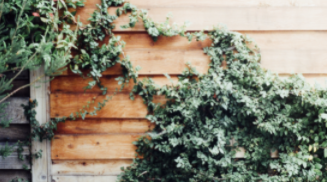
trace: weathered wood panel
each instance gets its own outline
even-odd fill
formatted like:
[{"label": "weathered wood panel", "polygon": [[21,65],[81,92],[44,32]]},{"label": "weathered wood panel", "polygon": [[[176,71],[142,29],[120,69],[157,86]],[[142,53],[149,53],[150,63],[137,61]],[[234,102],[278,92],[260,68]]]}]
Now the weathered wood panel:
[{"label": "weathered wood panel", "polygon": [[[12,84],[13,84],[13,88],[10,90],[5,92],[9,93],[16,90],[17,89],[22,86],[29,84],[29,80],[27,79],[25,80],[14,80]],[[12,95],[14,97],[29,97],[30,95],[30,91],[29,87],[28,87],[21,89],[17,91],[17,92]]]},{"label": "weathered wood panel", "polygon": [[130,165],[133,161],[130,159],[125,160],[119,159],[115,159],[113,160],[53,160],[52,173],[52,175],[65,176],[71,176],[94,175],[103,175],[101,176],[108,175],[117,175],[123,172],[119,169],[122,167],[126,167]]},{"label": "weathered wood panel", "polygon": [[[51,164],[50,155],[50,144],[48,140],[45,140],[41,142],[36,140],[31,142],[32,143],[31,148],[31,153],[36,153],[42,150],[42,158],[33,158],[32,161],[33,166],[32,167],[32,182],[41,182],[50,181],[50,168]],[[50,119],[49,112],[49,83],[45,82],[50,78],[45,77],[42,81],[37,83],[33,86],[30,87],[31,92],[31,100],[37,99],[38,105],[35,109],[36,113],[35,119],[39,122],[40,125],[47,123]],[[44,74],[44,67],[41,67],[36,70],[30,71],[30,81],[32,82]]]},{"label": "weathered wood panel", "polygon": [[[15,147],[13,153],[7,157],[5,158],[0,158],[0,172],[4,169],[23,169],[23,165],[26,165],[26,168],[30,169],[30,165],[29,158],[30,152],[28,147],[23,147],[24,151],[22,153],[25,159],[23,161],[18,159],[17,147]],[[2,147],[6,144],[4,143],[0,143],[0,147]],[[7,145],[13,146],[14,144],[15,143],[11,143]]]},{"label": "weathered wood panel", "polygon": [[[21,72],[16,78],[17,79],[21,79],[25,80],[23,79],[28,80],[29,78],[29,70],[25,70]],[[17,72],[18,71],[13,72],[14,71],[10,72],[6,72],[3,74],[7,77],[5,78],[12,78],[16,76]]]},{"label": "weathered wood panel", "polygon": [[[140,96],[136,96],[135,100],[133,102],[129,97],[129,93],[119,93],[106,103],[106,104],[101,110],[97,112],[97,116],[92,116],[88,115],[87,118],[144,118],[147,114],[147,109],[145,104],[143,104],[143,100]],[[106,97],[102,95],[88,94],[71,94],[57,93],[50,95],[50,115],[52,118],[56,117],[65,116],[69,116],[74,113],[80,110],[83,106],[87,105],[87,101],[91,101],[96,96],[95,103],[90,105],[90,111],[93,111],[93,106],[97,106],[98,102],[102,102]],[[165,103],[165,98],[161,96],[154,98],[154,102],[158,103],[160,102]]]},{"label": "weathered wood panel", "polygon": [[82,160],[89,159],[87,160],[98,159],[131,159],[135,157],[136,152],[135,151],[136,147],[131,143],[136,140],[141,136],[137,134],[132,135],[126,134],[125,135],[119,134],[115,135],[56,135],[52,142],[51,151],[51,155],[52,159],[72,159],[70,160],[78,159]]},{"label": "weathered wood panel", "polygon": [[154,124],[151,123],[147,120],[141,120],[135,119],[137,120],[121,119],[85,119],[87,120],[68,121],[67,122],[58,124],[56,134],[93,134],[128,133],[144,133],[154,128]]},{"label": "weathered wood panel", "polygon": [[[18,75],[12,83],[13,84],[13,88],[10,90],[6,91],[6,93],[9,93],[15,90],[20,87],[29,83],[29,72],[28,70],[24,70],[23,72]],[[11,96],[18,97],[29,97],[30,95],[29,87],[22,89],[17,92],[13,95]],[[17,71],[15,72],[5,72],[4,74],[8,80],[16,76],[17,72]],[[1,73],[0,76],[1,78]]]},{"label": "weathered wood panel", "polygon": [[26,181],[31,181],[31,174],[29,170],[0,170],[0,182],[9,182],[16,178],[21,178],[25,180]]},{"label": "weathered wood panel", "polygon": [[117,178],[117,176],[52,176],[52,181],[55,182],[116,182]]},{"label": "weathered wood panel", "polygon": [[29,125],[19,125],[13,124],[15,125],[10,125],[10,127],[6,128],[1,128],[0,126],[0,141],[2,141],[7,142],[5,141],[15,142],[18,140],[26,140],[29,138],[30,134],[30,130]]},{"label": "weathered wood panel", "polygon": [[[272,3],[264,1],[255,1],[253,6],[242,4],[238,6],[228,6],[223,3],[216,3],[215,0],[201,3],[194,1],[182,1],[179,5],[171,4],[171,1],[165,0],[160,0],[159,3],[149,3],[149,0],[142,0],[138,2],[139,8],[147,9],[151,18],[157,22],[165,20],[166,15],[170,12],[174,15],[171,21],[181,24],[188,20],[193,20],[193,24],[188,27],[188,30],[193,30],[210,29],[219,22],[227,25],[232,30],[326,30],[326,3],[317,3],[317,7],[312,4],[296,5],[296,1],[284,4],[282,2],[280,6],[271,6]],[[90,1],[86,3],[85,8],[81,8],[78,12],[76,16],[80,16],[80,20],[85,23],[96,8],[95,4],[100,4],[99,1]],[[115,22],[117,26],[116,30],[121,31],[123,30],[118,27],[129,22],[128,16],[122,16]],[[133,30],[145,30],[141,22],[140,21]],[[110,8],[110,12],[114,15],[116,8]],[[161,6],[158,4],[168,4],[170,6]],[[204,6],[201,4],[207,4]],[[125,29],[124,31],[130,31]]]},{"label": "weathered wood panel", "polygon": [[[11,124],[27,124],[28,122],[24,114],[24,110],[22,106],[21,106],[22,104],[27,105],[29,101],[29,98],[25,97],[11,97],[5,101],[9,103],[4,112],[5,115],[6,113],[6,119],[10,119],[12,120]],[[3,119],[1,115],[0,117],[0,120]]]}]

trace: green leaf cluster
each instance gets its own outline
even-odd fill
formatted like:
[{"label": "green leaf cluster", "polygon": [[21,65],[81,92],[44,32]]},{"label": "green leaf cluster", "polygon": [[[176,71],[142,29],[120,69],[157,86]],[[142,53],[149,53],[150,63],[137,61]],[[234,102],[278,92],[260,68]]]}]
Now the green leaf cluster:
[{"label": "green leaf cluster", "polygon": [[[132,92],[142,97],[149,110],[148,120],[157,125],[152,132],[136,141],[137,151],[143,158],[136,158],[131,166],[127,167],[119,177],[120,181],[245,181],[327,181],[326,173],[327,159],[325,150],[327,146],[327,90],[322,88],[314,88],[307,84],[302,75],[293,75],[287,79],[283,79],[267,70],[262,69],[259,62],[260,58],[257,47],[250,49],[250,39],[239,33],[229,31],[225,28],[215,27],[213,31],[206,34],[202,32],[192,34],[196,39],[201,40],[208,38],[212,40],[212,45],[204,49],[205,54],[209,55],[211,63],[207,74],[199,74],[189,65],[179,78],[179,83],[175,84],[159,87],[151,79],[136,84]],[[163,94],[167,100],[165,105],[152,103],[153,97]],[[242,146],[245,150],[245,159],[236,159],[235,155],[239,150]],[[271,158],[271,152],[279,151],[279,158],[275,159]]]}]

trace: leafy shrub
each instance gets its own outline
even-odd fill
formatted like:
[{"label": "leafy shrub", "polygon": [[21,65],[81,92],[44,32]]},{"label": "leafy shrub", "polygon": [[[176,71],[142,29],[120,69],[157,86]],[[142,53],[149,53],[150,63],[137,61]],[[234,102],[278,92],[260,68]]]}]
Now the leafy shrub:
[{"label": "leafy shrub", "polygon": [[[169,86],[157,87],[151,79],[138,83],[132,91],[142,96],[151,114],[146,117],[157,126],[151,133],[135,142],[138,154],[144,158],[136,158],[131,166],[126,168],[124,172],[118,178],[122,181],[265,181],[327,181],[326,173],[327,161],[325,149],[327,145],[327,122],[326,118],[327,108],[327,90],[319,88],[315,89],[305,82],[301,75],[294,75],[287,79],[283,79],[261,68],[259,61],[260,57],[256,48],[249,48],[251,41],[241,34],[224,29],[216,28],[207,35],[213,42],[211,47],[204,48],[204,52],[210,56],[211,63],[207,74],[199,74],[192,68],[185,70],[179,78],[178,84],[173,84]],[[152,103],[152,98],[157,95],[164,95],[168,102],[164,105]],[[235,153],[240,149],[237,147],[243,147],[245,151],[245,159],[235,159]],[[279,158],[272,159],[270,153],[279,150]],[[272,175],[268,174],[268,168],[272,169]]]}]

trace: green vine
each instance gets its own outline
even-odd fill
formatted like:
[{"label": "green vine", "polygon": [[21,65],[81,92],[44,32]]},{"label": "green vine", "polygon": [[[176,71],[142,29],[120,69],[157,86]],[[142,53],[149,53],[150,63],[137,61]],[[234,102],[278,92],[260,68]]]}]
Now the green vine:
[{"label": "green vine", "polygon": [[[202,31],[191,33],[186,31],[187,22],[182,26],[169,23],[170,15],[163,23],[156,23],[149,17],[147,12],[123,0],[102,0],[97,10],[93,12],[88,25],[84,25],[75,17],[76,11],[72,10],[84,6],[82,0],[53,1],[37,0],[29,0],[27,4],[33,8],[26,11],[35,17],[22,17],[23,26],[18,28],[20,35],[28,35],[16,42],[22,45],[29,44],[34,41],[40,43],[40,47],[34,47],[21,56],[26,60],[32,59],[36,64],[45,63],[48,70],[45,75],[54,76],[58,69],[68,64],[72,72],[86,78],[94,79],[84,88],[87,90],[97,86],[107,97],[94,108],[89,107],[95,102],[95,98],[70,116],[52,119],[41,126],[35,118],[36,114],[34,109],[37,105],[37,101],[30,101],[28,105],[23,106],[32,128],[31,138],[39,140],[52,139],[58,123],[64,122],[68,119],[85,118],[89,115],[96,115],[98,111],[132,79],[135,85],[130,94],[132,100],[139,94],[150,112],[146,118],[156,125],[152,132],[136,141],[137,151],[143,158],[136,158],[131,166],[127,167],[119,177],[119,181],[269,181],[327,181],[326,169],[327,165],[327,132],[327,89],[309,87],[299,74],[284,80],[261,68],[258,47],[252,48],[247,46],[252,42],[249,38],[221,27],[217,27],[206,33]],[[190,63],[180,76],[177,84],[158,87],[151,78],[137,82],[139,66],[133,66],[128,55],[123,54],[125,43],[113,33],[114,21],[123,14],[129,14],[129,23],[120,28],[132,28],[141,20],[148,34],[155,41],[161,36],[170,37],[180,35],[190,40],[202,41],[210,38],[212,46],[204,48],[204,53],[208,55],[211,61],[208,73],[200,75]],[[116,78],[120,87],[109,96],[107,90],[100,81],[103,72],[118,64],[122,66],[122,76]],[[16,16],[25,9],[20,7],[17,3],[4,2],[6,7],[16,8]],[[16,53],[14,49],[9,52],[3,45],[0,49],[0,58],[10,58],[7,53]],[[245,148],[245,159],[234,158],[239,146]],[[164,96],[167,100],[166,104],[153,103],[153,97],[159,95]],[[12,41],[12,31],[6,29],[6,40],[1,40],[5,45]],[[5,158],[12,150],[7,145],[0,150],[0,154]],[[6,80],[0,78],[0,82],[6,87],[0,88],[0,94],[10,88]],[[116,16],[109,14],[107,10],[111,6],[117,6]],[[278,150],[280,158],[272,159],[269,153]],[[42,158],[42,151],[32,154],[32,158]],[[75,31],[70,30],[71,24],[77,27]],[[272,169],[276,173],[268,174],[268,169]],[[48,50],[47,54],[41,54],[42,49]],[[23,67],[20,62],[13,67]],[[16,30],[15,25],[11,25],[12,30]],[[110,38],[105,44],[105,38]],[[8,69],[6,65],[0,67]],[[59,9],[63,12],[60,16]]]},{"label": "green vine", "polygon": [[[308,85],[300,75],[294,75],[288,79],[284,80],[266,70],[262,69],[259,63],[260,57],[256,48],[250,48],[246,45],[252,41],[238,33],[231,32],[224,28],[216,27],[206,35],[213,42],[211,46],[204,48],[204,52],[208,55],[212,61],[207,74],[198,74],[194,68],[186,69],[179,78],[178,84],[158,88],[151,79],[146,82],[140,82],[134,87],[133,92],[140,95],[148,107],[150,115],[146,118],[157,125],[152,132],[136,141],[137,153],[144,158],[136,158],[131,166],[127,167],[119,177],[119,181],[164,181],[168,182],[177,181],[254,181],[327,181],[326,173],[327,161],[326,151],[327,143],[327,90],[320,88],[315,89]],[[153,96],[164,95],[168,101],[164,105],[153,103]],[[244,159],[234,159],[239,146],[246,150]],[[270,152],[279,151],[279,159],[271,159]],[[268,168],[274,170],[275,174],[269,175]]]}]

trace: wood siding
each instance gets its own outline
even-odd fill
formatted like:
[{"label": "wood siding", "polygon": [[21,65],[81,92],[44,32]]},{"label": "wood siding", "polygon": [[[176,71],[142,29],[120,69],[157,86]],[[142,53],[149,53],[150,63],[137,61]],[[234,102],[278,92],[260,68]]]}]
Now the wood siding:
[{"label": "wood siding", "polygon": [[[129,2],[149,11],[150,16],[156,21],[164,21],[166,16],[170,11],[173,15],[172,21],[181,24],[189,19],[192,23],[188,28],[189,31],[208,30],[219,23],[225,24],[228,28],[248,35],[253,38],[259,47],[262,55],[261,65],[265,68],[285,78],[292,73],[303,74],[307,81],[313,84],[317,82],[326,87],[327,69],[327,0],[202,0],[130,0]],[[120,167],[129,165],[135,155],[134,148],[131,142],[154,126],[145,119],[147,112],[142,100],[137,96],[134,102],[129,99],[129,92],[133,86],[131,82],[122,92],[115,96],[106,105],[96,116],[87,116],[86,120],[69,121],[59,125],[51,147],[52,169],[51,168],[52,181],[114,181],[120,172]],[[200,42],[193,41],[190,43],[184,38],[177,36],[169,38],[161,37],[155,42],[147,35],[141,23],[137,24],[135,28],[122,30],[118,27],[129,22],[126,15],[116,20],[117,27],[114,32],[126,42],[125,54],[130,56],[134,66],[141,65],[140,78],[151,77],[160,85],[166,85],[171,83],[162,74],[167,73],[172,76],[175,81],[184,68],[186,62],[190,62],[201,73],[207,72],[209,61],[209,57],[203,53],[202,48],[211,45],[210,39]],[[83,88],[90,80],[85,80],[67,70],[65,73],[51,81],[50,90],[50,117],[58,117],[65,115],[69,115],[82,107],[89,100],[96,96],[96,101],[100,101],[103,97],[97,88],[84,92]],[[101,81],[111,94],[118,85],[114,79],[122,72],[119,65],[105,71]],[[100,4],[101,0],[88,0],[85,7],[78,10],[77,15],[85,24],[91,13],[96,9],[96,4]],[[237,158],[244,158],[243,148],[237,155]],[[108,8],[111,13],[115,13],[115,8]],[[272,157],[278,157],[277,152],[271,154]],[[163,102],[163,98],[157,98],[158,102]]]},{"label": "wood siding", "polygon": [[[21,90],[5,101],[9,103],[7,107],[4,112],[7,114],[6,119],[10,119],[11,121],[10,127],[6,128],[0,128],[0,147],[4,147],[7,142],[9,146],[14,146],[18,140],[29,140],[30,132],[30,126],[28,121],[25,117],[24,110],[20,105],[29,103],[30,89],[28,86],[26,89]],[[6,182],[10,181],[15,178],[21,178],[27,181],[31,181],[31,174],[30,170],[31,168],[29,158],[30,152],[28,147],[24,147],[22,154],[26,159],[22,161],[18,159],[18,154],[15,147],[13,153],[8,157],[4,159],[0,157],[0,182]],[[29,83],[29,71],[24,71],[13,81],[13,87],[12,91],[16,89],[21,86],[25,85]],[[6,77],[11,78],[17,74],[14,73],[6,73]],[[27,170],[22,169],[25,164],[27,169]],[[0,118],[4,119],[2,115]]]}]

